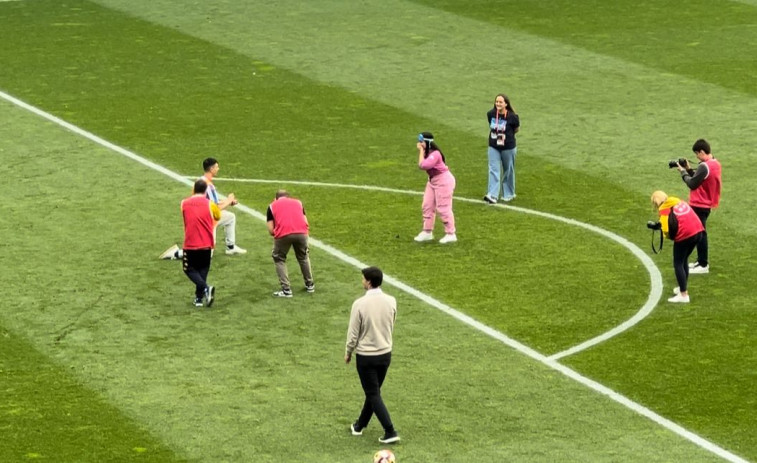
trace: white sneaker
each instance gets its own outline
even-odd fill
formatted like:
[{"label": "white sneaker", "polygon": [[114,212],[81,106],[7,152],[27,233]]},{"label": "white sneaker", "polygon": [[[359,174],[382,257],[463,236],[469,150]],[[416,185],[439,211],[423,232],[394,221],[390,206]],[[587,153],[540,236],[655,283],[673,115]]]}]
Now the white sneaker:
[{"label": "white sneaker", "polygon": [[705,274],[709,273],[709,265],[707,266],[700,266],[697,262],[694,267],[690,267],[689,272],[691,274]]},{"label": "white sneaker", "polygon": [[178,254],[179,248],[177,244],[174,244],[165,251],[159,256],[159,259],[164,260],[174,260],[176,259]]},{"label": "white sneaker", "polygon": [[455,234],[446,234],[444,237],[439,240],[439,243],[442,244],[457,242],[457,238]]},{"label": "white sneaker", "polygon": [[414,239],[414,241],[419,242],[432,241],[433,239],[433,233],[431,232],[421,231]]},{"label": "white sneaker", "polygon": [[247,250],[246,250],[242,248],[237,245],[234,245],[231,249],[227,248],[225,252],[226,255],[242,255],[247,253]]},{"label": "white sneaker", "polygon": [[680,287],[675,287],[673,290],[674,295],[679,295],[680,293]]},{"label": "white sneaker", "polygon": [[668,302],[677,303],[689,303],[690,299],[688,295],[684,296],[680,294],[676,294],[676,295],[668,299]]}]

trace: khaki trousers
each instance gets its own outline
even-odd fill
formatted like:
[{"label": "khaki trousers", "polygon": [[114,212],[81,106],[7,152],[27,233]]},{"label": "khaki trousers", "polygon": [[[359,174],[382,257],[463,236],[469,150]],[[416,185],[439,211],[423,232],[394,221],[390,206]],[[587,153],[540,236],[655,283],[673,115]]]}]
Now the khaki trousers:
[{"label": "khaki trousers", "polygon": [[306,286],[313,285],[313,280],[309,257],[308,238],[308,234],[290,234],[274,240],[272,256],[280,283],[282,290],[287,291],[291,291],[290,282],[286,263],[287,255],[290,249],[293,248]]}]

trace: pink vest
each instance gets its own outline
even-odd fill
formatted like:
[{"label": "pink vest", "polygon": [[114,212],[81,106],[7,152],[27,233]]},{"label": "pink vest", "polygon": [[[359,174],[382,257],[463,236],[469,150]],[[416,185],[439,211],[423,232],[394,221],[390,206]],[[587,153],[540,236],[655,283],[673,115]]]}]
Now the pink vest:
[{"label": "pink vest", "polygon": [[678,224],[678,231],[673,241],[682,241],[693,236],[698,233],[705,230],[700,220],[688,204],[683,201],[681,201],[672,208],[672,213],[675,214]]},{"label": "pink vest", "polygon": [[704,162],[707,166],[709,170],[709,174],[698,188],[690,191],[689,200],[691,206],[706,208],[715,208],[719,205],[721,190],[721,165],[715,158]]},{"label": "pink vest", "polygon": [[277,239],[292,234],[308,234],[308,224],[306,220],[302,203],[297,199],[286,197],[282,197],[272,202],[270,207],[274,220],[274,238]]},{"label": "pink vest", "polygon": [[183,249],[187,250],[208,249],[214,248],[215,241],[214,236],[215,225],[211,210],[211,205],[210,200],[203,196],[194,195],[182,201],[181,206],[184,221],[185,235]]}]

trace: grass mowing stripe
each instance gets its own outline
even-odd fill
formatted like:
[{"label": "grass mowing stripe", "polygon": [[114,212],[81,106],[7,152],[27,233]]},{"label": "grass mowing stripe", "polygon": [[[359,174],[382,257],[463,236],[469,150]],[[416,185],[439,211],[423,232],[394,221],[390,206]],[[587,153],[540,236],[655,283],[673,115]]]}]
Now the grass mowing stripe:
[{"label": "grass mowing stripe", "polygon": [[[378,430],[371,426],[362,440],[345,432],[361,400],[354,372],[339,364],[350,294],[361,294],[353,270],[331,265],[327,256],[313,250],[321,280],[316,298],[272,301],[267,289],[249,288],[250,282],[264,281],[273,271],[223,256],[214,263],[213,278],[222,282],[223,295],[212,312],[189,309],[190,291],[175,263],[158,262],[150,249],[165,245],[165,224],[153,226],[155,219],[175,214],[180,195],[186,195],[186,186],[166,181],[165,177],[48,124],[38,124],[36,118],[7,104],[10,123],[2,124],[0,147],[3,164],[26,175],[0,187],[18,198],[13,207],[4,206],[5,261],[17,270],[17,275],[0,274],[3,288],[15,295],[23,310],[3,311],[2,318],[62,364],[70,365],[77,376],[197,461],[227,461],[300,462],[328,455],[332,461],[349,462],[367,459],[375,452]],[[402,310],[391,383],[385,386],[386,397],[391,397],[406,440],[395,450],[403,462],[513,460],[544,462],[582,457],[585,462],[642,458],[646,461],[712,461],[712,456],[571,381],[482,336],[478,336],[442,314],[430,311],[399,293]],[[270,246],[253,243],[249,248],[255,263],[270,255]],[[147,203],[139,186],[153,185],[153,201]],[[50,342],[63,326],[71,326],[60,343]],[[240,226],[250,226],[247,216],[239,215]],[[444,341],[427,337],[429,329]],[[100,232],[90,238],[93,226]]]},{"label": "grass mowing stripe", "polygon": [[[385,281],[392,285],[486,334],[502,342],[527,356],[608,397],[624,406],[722,458],[735,463],[747,463],[742,458],[682,427],[602,385],[583,376],[567,367],[496,331],[464,314],[405,284],[386,274]],[[190,182],[182,176],[115,145],[29,105],[0,91],[0,96],[8,101],[36,114],[73,132],[118,153],[185,184]],[[313,238],[311,244],[358,269],[366,267],[367,265],[348,255]],[[265,216],[241,204],[239,209],[265,222]]]},{"label": "grass mowing stripe", "polygon": [[[757,113],[757,98],[720,86],[550,40],[549,31],[534,29],[529,33],[402,0],[365,4],[338,0],[301,3],[283,13],[275,3],[235,5],[233,9],[221,1],[207,1],[187,12],[171,0],[159,0],[148,4],[118,0],[98,0],[99,3],[178,30],[328,84],[340,86],[361,95],[481,137],[482,144],[486,133],[483,114],[490,108],[495,93],[506,90],[523,119],[519,152],[574,168],[602,179],[608,178],[643,197],[658,188],[686,195],[679,178],[666,172],[665,161],[686,153],[695,139],[703,136],[711,140],[727,171],[754,173],[754,166],[747,155],[757,143],[753,114]],[[733,225],[738,221],[742,232],[757,236],[757,209],[749,198],[744,203],[723,203],[739,217],[721,215],[720,220]],[[737,192],[747,198],[757,197],[757,187],[748,176],[731,175],[724,186],[726,193]],[[640,140],[649,152],[629,155],[629,140]],[[470,159],[482,159],[485,152],[479,145],[465,148]],[[493,52],[487,43],[502,43],[501,52]],[[479,14],[489,16],[489,4],[484,2]],[[458,8],[469,9],[464,2]]]},{"label": "grass mowing stripe", "polygon": [[[519,154],[549,160],[625,186],[636,193],[638,203],[645,202],[649,193],[658,188],[683,197],[688,195],[678,176],[669,174],[663,163],[686,154],[693,140],[705,135],[713,144],[726,172],[723,205],[708,224],[720,242],[712,248],[719,253],[720,273],[692,283],[707,287],[695,306],[672,315],[665,313],[614,349],[602,349],[609,357],[589,356],[592,361],[575,362],[594,377],[607,378],[642,402],[663,409],[734,448],[745,445],[749,455],[756,455],[755,420],[749,413],[754,355],[745,363],[740,352],[754,352],[755,339],[730,336],[732,326],[747,326],[752,297],[747,291],[757,228],[757,192],[751,179],[757,174],[749,154],[757,143],[756,100],[737,91],[729,80],[713,84],[549,40],[549,30],[524,35],[505,25],[471,20],[430,8],[415,8],[399,1],[370,5],[320,2],[280,11],[255,4],[255,9],[233,8],[220,2],[206,3],[197,11],[179,14],[169,2],[138,5],[108,0],[109,5],[286,68],[323,82],[331,82],[358,93],[482,137],[479,120],[494,91],[509,91],[523,120]],[[687,55],[664,30],[652,34],[665,47],[660,60],[675,60]],[[591,183],[562,192],[592,210],[597,197]],[[546,29],[561,22],[561,15],[549,7],[537,9],[536,20],[544,20]],[[649,11],[632,7],[624,12],[623,23],[642,24]],[[474,141],[462,149],[470,163],[482,163]],[[522,158],[521,169],[548,170],[535,159]],[[736,26],[726,34],[737,39],[750,37],[750,32]],[[730,72],[726,78],[744,80],[751,73]],[[597,2],[571,2],[565,8],[587,7]],[[631,220],[632,214],[612,214],[619,222]],[[669,5],[686,11],[689,1]],[[582,35],[586,29],[566,29],[566,33]],[[705,73],[710,62],[696,59]],[[480,13],[491,18],[488,2]],[[578,15],[602,22],[604,16]],[[502,44],[499,51],[491,51],[490,43]],[[662,375],[659,365],[671,365]],[[464,1],[459,8],[472,9]],[[675,285],[667,272],[667,284]],[[725,60],[723,66],[739,65]],[[235,17],[247,18],[243,25]]]},{"label": "grass mowing stripe", "polygon": [[0,405],[0,430],[3,436],[3,444],[0,448],[0,461],[11,462],[39,460],[65,462],[125,461],[168,462],[184,461],[147,432],[139,427],[111,404],[104,403],[98,394],[78,384],[62,366],[55,364],[22,339],[0,326],[0,390],[4,394]]},{"label": "grass mowing stripe", "polygon": [[[645,303],[634,316],[608,331],[565,350],[548,356],[550,360],[557,360],[575,354],[607,340],[631,328],[650,314],[659,301],[662,294],[662,277],[659,270],[652,260],[637,246],[624,238],[614,233],[596,226],[557,215],[520,207],[501,204],[494,204],[495,207],[543,217],[586,229],[612,240],[629,250],[644,266],[650,277],[651,292]],[[304,185],[338,188],[343,188],[385,192],[423,196],[423,192],[365,185],[353,185],[332,183],[286,180],[225,178],[218,177],[217,181],[253,183]],[[481,201],[455,196],[454,200],[472,203],[480,205]],[[476,320],[468,318],[460,320],[467,324],[469,320]],[[509,345],[509,338],[504,343]]]},{"label": "grass mowing stripe", "polygon": [[[133,23],[80,2],[66,4],[78,12],[44,1],[24,4],[36,12],[4,22],[4,65],[0,78],[27,99],[100,134],[186,173],[196,169],[197,157],[207,152],[218,153],[228,173],[280,176],[290,161],[306,165],[310,177],[329,181],[328,168],[355,182],[369,174],[378,183],[405,186],[418,181],[403,168],[405,142],[393,140],[410,128],[436,126],[435,121],[419,120],[353,96],[349,102],[341,93],[297,79],[261,62],[250,67],[248,60],[184,36]],[[643,403],[735,449],[754,449],[754,420],[743,413],[753,381],[748,383],[750,339],[730,329],[748,323],[743,316],[750,312],[750,246],[737,227],[724,227],[715,219],[719,239],[717,250],[718,271],[704,280],[693,307],[657,311],[649,322],[598,350],[608,356],[588,355],[580,370]],[[552,333],[569,333],[588,314],[594,327],[607,316],[623,310],[623,304],[615,304],[601,312],[581,313],[579,300],[570,311],[554,300],[514,298],[519,294],[500,291],[501,279],[481,284],[470,278],[456,278],[453,271],[474,269],[478,263],[457,251],[434,256],[393,239],[396,234],[416,229],[417,203],[410,201],[383,202],[376,216],[392,233],[379,233],[365,226],[365,216],[342,208],[371,204],[382,195],[322,195],[314,189],[298,188],[298,193],[308,199],[319,224],[319,235],[335,237],[342,248],[392,267],[392,272],[450,300],[469,301],[482,308],[499,301],[497,319],[482,310],[488,322],[517,329],[517,337],[548,352],[552,346],[539,341],[540,326]],[[646,220],[645,199],[607,185],[622,173],[613,172],[606,182],[535,160],[524,149],[520,173],[525,195],[518,202],[608,226],[646,245],[648,239],[634,227]],[[616,268],[611,260],[602,260],[602,249],[583,249],[569,258],[563,244],[540,250],[506,231],[529,230],[525,222],[505,213],[502,222],[489,220],[492,214],[463,206],[457,210],[468,229],[465,250],[507,266],[511,277],[523,271],[523,256],[554,253],[573,263],[556,275],[560,291],[570,291],[570,276],[586,282],[580,294],[621,293],[613,300],[634,299],[633,285],[591,280],[596,269]],[[454,166],[462,191],[474,196],[482,178],[480,157],[465,160],[463,147],[479,146],[479,136],[463,136],[444,126],[441,139],[454,141],[450,152],[458,159]],[[310,149],[295,156],[283,147],[282,130],[294,106],[291,97],[295,93],[328,124],[303,119],[302,143]],[[344,163],[353,157],[355,137],[373,142],[365,151],[378,158],[374,162]],[[262,78],[240,85],[247,69],[268,68],[268,75],[282,84],[279,90]],[[243,187],[238,193],[264,209],[272,192]],[[563,146],[587,139],[586,132],[566,130]],[[519,252],[503,253],[484,245],[496,238]],[[618,199],[611,211],[592,206],[597,197]],[[319,202],[341,208],[341,220],[319,211]],[[48,25],[67,15],[80,28],[65,28]],[[250,97],[265,109],[265,117],[256,117]],[[528,291],[528,282],[509,279],[507,284]],[[440,285],[422,275],[443,272]],[[59,69],[65,74],[50,81],[49,69]],[[439,266],[452,256],[464,265]],[[715,218],[734,214],[726,206]],[[71,71],[70,62],[88,64]],[[668,255],[654,258],[667,265]],[[452,288],[463,296],[449,297]],[[748,175],[748,164],[738,172]],[[583,190],[590,183],[592,196]],[[488,276],[485,268],[475,275]],[[549,310],[537,311],[540,303]],[[666,284],[673,282],[666,271]]]},{"label": "grass mowing stripe", "polygon": [[[733,89],[748,95],[757,96],[755,87],[747,76],[757,74],[757,67],[750,57],[756,54],[757,30],[753,27],[757,20],[757,9],[747,3],[728,0],[695,0],[662,4],[653,0],[630,1],[622,0],[610,4],[586,1],[548,5],[538,0],[529,0],[495,11],[489,11],[487,2],[482,0],[463,3],[456,0],[444,0],[440,2],[417,0],[418,3],[425,4],[466,17],[477,19],[494,25],[505,23],[511,28],[544,36],[574,46],[615,57],[656,69]],[[694,27],[704,17],[708,17],[708,22]]]},{"label": "grass mowing stripe", "polygon": [[[329,179],[339,171],[354,180],[369,174],[376,183],[404,187],[419,180],[405,155],[406,141],[396,136],[413,127],[428,127],[431,123],[337,89],[307,81],[296,75],[221,48],[85,2],[48,9],[44,2],[25,5],[26,14],[8,23],[17,27],[4,29],[10,47],[7,81],[27,100],[135,152],[150,153],[151,158],[182,173],[197,170],[197,161],[210,153],[224,161],[224,172],[250,174],[264,168],[270,176],[289,175],[294,165],[314,179]],[[424,277],[418,265],[440,268],[425,253],[404,247],[394,237],[357,230],[366,223],[363,217],[339,221],[324,209],[320,221],[323,230],[349,247],[350,252],[388,262],[387,244],[397,248],[393,273],[431,289],[455,306],[467,306],[477,318],[545,352],[556,352],[607,329],[630,317],[647,297],[645,274],[630,255],[611,253],[612,246],[586,238],[590,233],[561,234],[560,226],[480,211],[480,207],[461,207],[457,212],[465,225],[466,246],[452,249],[445,278],[456,278],[484,252],[493,262],[509,263],[508,286],[502,286],[496,273],[486,274],[452,287]],[[639,229],[610,217],[602,211],[580,207],[581,199],[561,192],[562,188],[579,191],[582,185],[591,183],[595,193],[616,199],[615,207],[635,215],[648,213],[627,191],[549,163],[541,163],[539,172],[523,170],[525,198],[517,202],[607,226],[629,237]],[[297,96],[319,110],[322,116],[299,119],[297,133],[302,151],[294,150],[281,131],[295,110],[291,89],[301,89]],[[455,155],[454,170],[461,194],[478,195],[482,164],[467,162],[465,150]],[[384,223],[403,234],[418,224],[402,218],[417,217],[417,205],[403,200],[404,206]],[[475,144],[471,137],[443,128],[452,150]],[[562,268],[540,259],[516,259],[518,251],[538,256],[558,253],[569,268]],[[47,78],[49,69],[65,69],[64,87],[52,89]],[[526,227],[551,237],[541,241],[506,231]],[[561,285],[561,293],[545,292],[532,274]],[[601,297],[609,303],[600,310],[587,310],[583,301]],[[370,141],[364,156],[355,157],[354,144],[356,137]],[[358,205],[342,201],[341,217],[352,216]],[[357,242],[345,235],[345,224],[363,236]],[[81,26],[73,28],[52,27],[63,18]],[[610,278],[592,271],[596,265],[612,270]],[[82,54],[72,62],[87,62],[86,70],[70,65],[72,55]],[[511,243],[509,247],[487,246],[490,241]],[[249,79],[249,70],[257,70],[257,77]],[[335,202],[317,195],[312,200]],[[545,312],[545,317],[534,317],[534,311]],[[246,196],[244,187],[235,193]],[[484,292],[492,298],[479,298]]]}]

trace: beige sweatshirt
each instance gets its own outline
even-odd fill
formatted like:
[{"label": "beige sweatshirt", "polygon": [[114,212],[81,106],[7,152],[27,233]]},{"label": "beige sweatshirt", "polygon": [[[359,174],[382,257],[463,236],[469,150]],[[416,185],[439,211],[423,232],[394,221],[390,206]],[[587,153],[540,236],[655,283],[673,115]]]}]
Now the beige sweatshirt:
[{"label": "beige sweatshirt", "polygon": [[347,335],[346,354],[350,355],[354,352],[360,355],[380,355],[392,351],[392,336],[397,308],[396,299],[390,295],[384,294],[380,288],[366,290],[365,295],[355,301],[352,307]]}]

